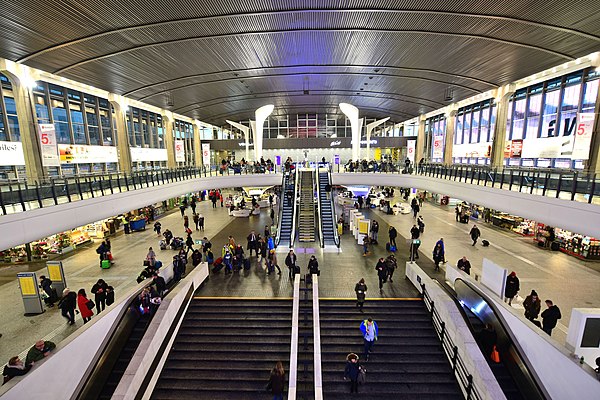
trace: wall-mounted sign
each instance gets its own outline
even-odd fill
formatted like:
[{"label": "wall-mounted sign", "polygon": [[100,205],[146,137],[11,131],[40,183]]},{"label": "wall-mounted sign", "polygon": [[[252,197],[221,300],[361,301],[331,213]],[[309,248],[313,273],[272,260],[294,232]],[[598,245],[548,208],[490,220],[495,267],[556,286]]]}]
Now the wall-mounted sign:
[{"label": "wall-mounted sign", "polygon": [[516,139],[511,141],[510,152],[509,158],[521,158],[522,154],[523,144],[523,140],[521,139]]},{"label": "wall-mounted sign", "polygon": [[585,160],[589,159],[590,148],[591,144],[595,115],[594,113],[579,113],[575,133],[574,145],[571,158],[574,159]]},{"label": "wall-mounted sign", "polygon": [[336,154],[335,156],[334,154],[334,163],[335,165],[339,165],[340,163],[340,155]]},{"label": "wall-mounted sign", "polygon": [[178,162],[185,162],[185,148],[183,140],[175,140],[175,161]]},{"label": "wall-mounted sign", "polygon": [[444,135],[435,135],[433,138],[433,155],[432,153],[433,158],[443,158],[444,154]]},{"label": "wall-mounted sign", "polygon": [[21,142],[12,142],[0,141],[0,166],[24,166],[25,162],[23,150]]},{"label": "wall-mounted sign", "polygon": [[[246,145],[246,143],[244,142],[240,142],[237,144],[241,147],[245,147]],[[249,143],[249,145],[248,143],[249,147],[253,147],[253,143]]]},{"label": "wall-mounted sign", "polygon": [[330,147],[340,146],[341,145],[341,141],[339,140],[335,140],[330,143]]},{"label": "wall-mounted sign", "polygon": [[168,157],[168,153],[166,149],[139,148],[131,147],[130,151],[132,162],[142,162],[163,161],[167,161]]},{"label": "wall-mounted sign", "polygon": [[56,137],[54,124],[38,124],[38,133],[40,142],[40,146],[43,166],[60,166],[60,161]]},{"label": "wall-mounted sign", "polygon": [[202,154],[203,164],[206,165],[210,165],[210,144],[208,143],[202,143],[201,148],[202,146]]},{"label": "wall-mounted sign", "polygon": [[112,146],[99,146],[75,145],[59,144],[58,146],[61,164],[71,164],[94,163],[114,163],[118,162],[118,156],[116,147]]},{"label": "wall-mounted sign", "polygon": [[414,163],[415,159],[416,140],[412,140],[412,139],[407,141],[407,158],[412,162],[410,163]]}]

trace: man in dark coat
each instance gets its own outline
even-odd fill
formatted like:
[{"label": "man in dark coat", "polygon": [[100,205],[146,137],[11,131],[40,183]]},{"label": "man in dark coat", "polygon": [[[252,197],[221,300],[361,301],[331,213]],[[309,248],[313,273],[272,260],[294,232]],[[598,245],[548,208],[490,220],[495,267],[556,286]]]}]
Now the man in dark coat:
[{"label": "man in dark coat", "polygon": [[285,263],[289,270],[289,277],[291,281],[293,278],[294,272],[294,268],[296,264],[297,260],[297,256],[294,252],[293,250],[290,250],[285,260]]},{"label": "man in dark coat", "polygon": [[557,306],[553,304],[552,300],[546,300],[545,303],[548,308],[541,313],[542,321],[542,330],[551,336],[552,329],[556,327],[558,321],[562,316],[560,310]]},{"label": "man in dark coat", "polygon": [[481,233],[477,226],[475,225],[474,224],[472,228],[470,231],[470,235],[473,242],[472,246],[476,246],[475,245],[478,239],[481,235]]},{"label": "man in dark coat", "polygon": [[155,285],[156,289],[157,292],[160,297],[162,297],[166,289],[166,283],[164,279],[156,273],[154,273],[153,276],[153,285]]},{"label": "man in dark coat", "polygon": [[517,294],[520,288],[520,284],[519,279],[514,271],[512,271],[507,278],[506,282],[505,291],[505,302],[506,300],[510,306],[513,299]]},{"label": "man in dark coat", "polygon": [[253,249],[257,257],[258,255],[258,240],[259,236],[253,231],[255,230],[251,231],[247,238],[247,250],[249,250],[249,257],[253,256],[252,255],[252,253]]},{"label": "man in dark coat", "polygon": [[379,289],[383,291],[383,285],[387,280],[388,272],[386,262],[385,260],[382,256],[378,261],[378,262],[375,268],[377,272],[379,280]]},{"label": "man in dark coat", "polygon": [[40,286],[45,293],[48,297],[46,301],[49,307],[53,307],[54,305],[54,301],[56,301],[51,284],[52,286],[52,281],[48,278],[46,276],[42,275],[41,277],[40,275]]},{"label": "man in dark coat", "polygon": [[390,226],[388,233],[389,237],[389,242],[391,246],[397,247],[396,243],[397,231],[393,226]]},{"label": "man in dark coat", "polygon": [[461,270],[467,274],[470,275],[470,271],[471,267],[470,263],[466,257],[467,256],[463,256],[458,262],[457,264],[457,268],[460,270]]}]

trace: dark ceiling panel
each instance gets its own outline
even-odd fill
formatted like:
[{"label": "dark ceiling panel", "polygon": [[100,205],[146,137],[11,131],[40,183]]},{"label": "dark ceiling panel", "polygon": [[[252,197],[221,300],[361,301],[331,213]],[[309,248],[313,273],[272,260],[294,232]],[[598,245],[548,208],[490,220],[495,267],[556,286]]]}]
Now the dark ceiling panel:
[{"label": "dark ceiling panel", "polygon": [[252,110],[272,98],[280,110],[323,112],[343,101],[349,101],[379,116],[384,116],[386,107],[397,116],[413,116],[442,106],[445,89],[453,88],[456,101],[600,49],[600,2],[589,0],[545,0],[498,2],[475,0],[394,0],[208,0],[193,3],[186,0],[91,0],[86,2],[37,0],[23,0],[3,3],[0,19],[0,56],[61,75],[120,94],[124,94],[164,108],[167,93],[175,100],[174,110],[219,125],[228,113],[249,118]]}]

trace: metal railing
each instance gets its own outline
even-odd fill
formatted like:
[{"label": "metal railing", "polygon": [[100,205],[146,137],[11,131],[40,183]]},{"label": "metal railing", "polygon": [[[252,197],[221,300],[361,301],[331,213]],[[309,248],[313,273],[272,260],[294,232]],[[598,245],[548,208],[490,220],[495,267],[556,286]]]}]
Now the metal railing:
[{"label": "metal railing", "polygon": [[221,169],[220,166],[205,166],[170,169],[149,170],[129,173],[108,173],[100,175],[96,175],[56,178],[49,178],[40,182],[7,182],[0,185],[0,212],[4,215],[40,208],[44,208],[64,203],[157,186],[193,179],[219,176],[243,174],[256,174],[275,173],[275,171],[245,168],[238,171],[232,168]]},{"label": "metal railing", "polygon": [[281,239],[281,234],[282,220],[284,205],[284,201],[287,201],[286,197],[287,185],[287,177],[286,173],[282,173],[282,179],[281,196],[279,196],[278,224],[277,234],[275,240],[275,245],[278,247]]},{"label": "metal railing", "polygon": [[[331,190],[329,194],[329,199],[334,227],[334,242],[337,247],[340,248],[340,240],[337,228],[337,222],[335,205],[333,192],[333,188],[331,188]],[[332,187],[331,173],[329,170],[328,175],[328,182],[331,187]]]},{"label": "metal railing", "polygon": [[315,400],[323,400],[323,394],[322,375],[321,354],[320,329],[319,293],[318,275],[314,274],[312,276],[312,287],[313,317],[313,357],[314,363],[313,367],[314,373],[314,395]]},{"label": "metal railing", "polygon": [[300,290],[300,274],[296,274],[294,279],[293,298],[292,321],[291,344],[290,352],[289,371],[288,394],[288,400],[296,400],[298,367],[298,348],[299,342],[298,338],[299,324],[299,312]]},{"label": "metal railing", "polygon": [[322,215],[320,195],[320,184],[319,169],[317,166],[316,170],[314,182],[313,187],[313,193],[316,184],[317,198],[317,214],[318,218],[317,219],[319,238],[320,247],[323,248],[324,246],[324,242],[322,224],[323,226]]},{"label": "metal railing", "polygon": [[291,230],[289,247],[292,248],[294,245],[296,234],[297,227],[296,224],[296,219],[298,214],[299,208],[297,199],[298,195],[298,191],[299,173],[300,173],[297,168],[294,171],[294,186],[292,200],[293,200],[292,205],[293,209],[292,220],[292,225]]},{"label": "metal railing", "polygon": [[427,309],[430,314],[434,328],[441,342],[442,348],[447,357],[450,362],[453,372],[462,391],[465,396],[466,400],[481,400],[482,398],[473,383],[473,375],[468,372],[464,363],[459,354],[458,347],[452,341],[446,331],[445,323],[441,318],[435,306],[435,302],[430,297],[426,289],[425,284],[421,284],[422,292],[422,296]]}]

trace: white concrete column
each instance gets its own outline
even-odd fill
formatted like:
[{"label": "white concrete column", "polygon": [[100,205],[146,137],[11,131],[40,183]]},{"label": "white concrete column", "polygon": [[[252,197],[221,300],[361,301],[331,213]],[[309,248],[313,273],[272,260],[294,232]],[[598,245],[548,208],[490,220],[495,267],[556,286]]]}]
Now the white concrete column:
[{"label": "white concrete column", "polygon": [[202,167],[203,163],[201,142],[199,124],[198,126],[198,121],[194,121],[193,128],[194,155],[194,165],[197,167]]},{"label": "white concrete column", "polygon": [[[369,161],[370,155],[370,144],[371,134],[374,128],[380,125],[390,119],[390,117],[386,117],[386,118],[372,122],[372,123],[366,125],[366,138],[367,142],[366,149],[366,157],[367,161]],[[360,155],[360,145],[359,147],[359,157]]]},{"label": "white concrete column", "polygon": [[443,162],[448,165],[452,164],[452,159],[453,145],[455,130],[455,118],[457,111],[455,104],[452,104],[449,109],[445,114],[446,123],[445,128],[445,136],[444,157]]},{"label": "white concrete column", "polygon": [[111,94],[108,99],[113,107],[115,113],[114,117],[116,120],[117,150],[119,157],[119,168],[121,172],[130,173],[132,169],[132,160],[130,151],[130,147],[126,121],[126,114],[128,107],[125,98],[121,96]]},{"label": "white concrete column", "polygon": [[248,127],[242,124],[228,120],[225,121],[242,132],[244,136],[245,146],[245,160],[248,161],[250,156],[249,151],[249,135],[250,127]]},{"label": "white concrete column", "polygon": [[271,104],[261,107],[255,111],[256,128],[254,130],[254,150],[256,162],[260,160],[263,154],[263,132],[264,122],[274,109],[274,105]]},{"label": "white concrete column", "polygon": [[358,161],[360,157],[360,134],[362,122],[359,118],[359,112],[358,108],[350,104],[346,103],[340,103],[339,105],[340,109],[346,116],[349,120],[351,125],[352,137],[352,160]]},{"label": "white concrete column", "polygon": [[426,119],[425,115],[420,115],[418,119],[418,123],[419,123],[417,136],[416,140],[415,157],[415,163],[419,163],[422,157],[423,158],[427,159],[424,154],[425,132],[425,123]]},{"label": "white concrete column", "polygon": [[506,123],[509,111],[509,100],[515,91],[515,84],[510,84],[497,89],[496,100],[497,104],[496,119],[492,147],[490,166],[493,168],[503,168],[504,164],[504,152],[506,137]]}]

